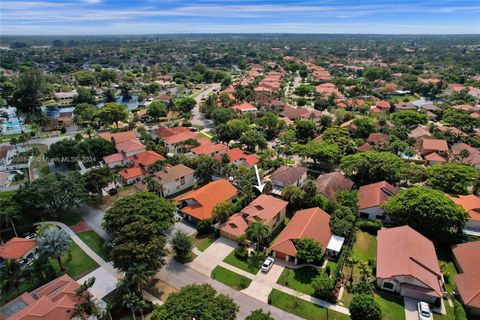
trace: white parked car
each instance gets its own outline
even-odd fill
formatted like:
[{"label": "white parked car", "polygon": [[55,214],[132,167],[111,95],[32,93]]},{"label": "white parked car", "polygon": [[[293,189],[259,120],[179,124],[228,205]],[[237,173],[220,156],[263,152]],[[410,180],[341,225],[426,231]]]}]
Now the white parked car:
[{"label": "white parked car", "polygon": [[274,258],[272,257],[268,257],[264,262],[261,268],[261,271],[265,273],[267,273],[272,267],[274,263]]},{"label": "white parked car", "polygon": [[432,314],[429,305],[425,302],[419,302],[418,305],[419,320],[432,320]]}]

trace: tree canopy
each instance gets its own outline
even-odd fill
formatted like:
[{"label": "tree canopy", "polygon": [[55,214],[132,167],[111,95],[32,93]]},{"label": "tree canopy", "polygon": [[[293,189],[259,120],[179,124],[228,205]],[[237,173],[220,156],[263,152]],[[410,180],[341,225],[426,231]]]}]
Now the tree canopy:
[{"label": "tree canopy", "polygon": [[429,238],[441,241],[445,241],[463,229],[468,219],[467,215],[461,207],[453,202],[449,197],[440,191],[419,187],[412,187],[400,191],[398,194],[392,197],[382,206],[386,214],[392,218],[395,223],[402,224],[407,224]]},{"label": "tree canopy", "polygon": [[428,178],[427,183],[433,188],[447,193],[464,194],[468,194],[469,190],[480,178],[480,172],[475,168],[465,165],[457,163],[449,163],[442,165],[434,165],[427,168]]}]

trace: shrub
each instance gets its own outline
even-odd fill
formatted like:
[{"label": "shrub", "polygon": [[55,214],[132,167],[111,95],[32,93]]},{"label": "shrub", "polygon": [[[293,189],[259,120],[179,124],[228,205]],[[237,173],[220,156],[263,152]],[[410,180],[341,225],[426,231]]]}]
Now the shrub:
[{"label": "shrub", "polygon": [[248,251],[245,247],[241,246],[235,248],[235,256],[240,259],[242,260],[246,260],[248,257]]},{"label": "shrub", "polygon": [[182,126],[185,127],[191,127],[192,125],[192,123],[187,121],[186,121],[182,123]]},{"label": "shrub", "polygon": [[456,300],[454,300],[454,311],[455,319],[458,320],[467,320],[466,314],[464,309],[461,303]]},{"label": "shrub", "polygon": [[213,229],[212,226],[211,220],[209,219],[205,219],[197,222],[197,230],[200,235],[205,235],[211,233]]},{"label": "shrub", "polygon": [[375,221],[367,220],[362,220],[357,223],[358,228],[363,231],[372,234],[376,235],[377,231],[381,229],[382,225],[380,221],[376,220]]}]

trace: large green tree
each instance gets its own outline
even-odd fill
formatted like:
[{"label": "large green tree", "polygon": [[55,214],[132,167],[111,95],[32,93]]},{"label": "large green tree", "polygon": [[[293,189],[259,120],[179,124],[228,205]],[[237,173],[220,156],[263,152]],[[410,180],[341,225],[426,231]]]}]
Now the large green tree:
[{"label": "large green tree", "polygon": [[340,160],[341,154],[339,147],[335,144],[328,143],[323,141],[310,141],[305,144],[299,144],[294,147],[294,150],[299,156],[312,159],[316,163],[336,164]]},{"label": "large green tree", "polygon": [[173,319],[182,320],[202,319],[217,320],[235,320],[239,307],[231,297],[221,294],[217,294],[214,288],[207,284],[199,285],[194,284],[185,286],[178,292],[172,293],[167,300],[162,306],[158,306],[152,315],[152,320],[169,320]]},{"label": "large green tree", "polygon": [[111,208],[106,211],[103,223],[105,230],[112,236],[112,240],[115,245],[111,252],[111,256],[115,267],[125,272],[135,266],[142,265],[148,270],[155,271],[163,266],[165,253],[165,239],[164,234],[174,223],[174,217],[175,207],[171,202],[152,193],[141,192],[123,198],[115,202]]},{"label": "large green tree", "polygon": [[246,145],[248,150],[252,152],[254,152],[256,148],[257,147],[261,149],[263,149],[267,147],[267,142],[263,134],[256,130],[252,129],[250,129],[242,134],[240,138],[240,143]]},{"label": "large green tree", "polygon": [[262,309],[258,309],[253,311],[252,311],[250,315],[245,318],[245,320],[275,320],[271,315],[271,313],[269,312],[263,312]]},{"label": "large green tree", "polygon": [[382,312],[378,303],[375,301],[373,296],[368,294],[360,294],[354,296],[351,303],[349,308],[352,320],[382,320]]},{"label": "large green tree", "polygon": [[426,124],[428,119],[426,115],[426,114],[411,110],[403,110],[396,112],[392,115],[393,124],[408,127],[414,127],[421,124]]},{"label": "large green tree", "polygon": [[447,240],[453,235],[462,230],[469,217],[460,206],[456,204],[446,195],[442,192],[421,187],[412,187],[404,190],[391,198],[382,206],[386,214],[390,216],[396,223],[403,224],[407,224],[429,238],[440,241]]},{"label": "large green tree", "polygon": [[125,104],[119,104],[112,102],[106,104],[96,112],[95,117],[101,124],[106,125],[110,125],[115,124],[118,128],[118,122],[126,120],[128,115],[127,108]]},{"label": "large green tree", "polygon": [[78,207],[87,199],[87,193],[84,187],[84,181],[79,172],[72,172],[67,174],[53,173],[40,178],[32,182],[28,182],[21,186],[15,196],[15,199],[23,213],[28,214],[36,213],[44,220],[46,218],[57,219],[61,214],[66,212],[73,208]]},{"label": "large green tree", "polygon": [[20,208],[18,204],[15,200],[16,191],[5,191],[0,193],[0,211],[1,213],[0,218],[3,224],[3,226],[7,225],[11,225],[13,229],[15,236],[19,237],[18,236],[14,221],[15,222],[21,220],[21,215]]},{"label": "large green tree", "polygon": [[307,120],[299,120],[295,122],[295,134],[297,139],[299,143],[305,144],[316,136],[316,128],[315,124],[311,121]]},{"label": "large green tree", "polygon": [[41,111],[41,100],[43,92],[45,88],[45,82],[43,74],[39,70],[35,69],[31,69],[20,74],[20,75],[16,83],[16,88],[13,94],[13,99],[12,103],[18,110],[27,114],[39,114]]},{"label": "large green tree", "polygon": [[428,174],[428,178],[427,182],[432,188],[443,191],[443,192],[459,194],[467,194],[469,188],[473,186],[480,178],[480,171],[472,167],[457,163],[448,163],[450,164],[438,165],[433,165],[427,169]]},{"label": "large green tree", "polygon": [[296,258],[301,261],[307,263],[317,263],[321,261],[323,254],[322,247],[318,242],[311,238],[303,238],[298,241],[296,247],[297,251]]}]

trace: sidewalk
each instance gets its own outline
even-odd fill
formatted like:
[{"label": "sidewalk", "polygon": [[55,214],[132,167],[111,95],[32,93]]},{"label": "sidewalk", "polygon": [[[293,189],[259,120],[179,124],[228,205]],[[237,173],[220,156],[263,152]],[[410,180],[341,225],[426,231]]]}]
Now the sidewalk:
[{"label": "sidewalk", "polygon": [[[212,248],[213,243],[206,251],[202,252],[194,248],[193,252],[198,256],[189,266],[197,271],[210,277],[212,271],[216,265],[220,266],[245,277],[252,280],[251,284],[241,292],[267,304],[269,292],[271,292],[273,288],[293,296],[312,303],[335,311],[341,313],[349,315],[350,313],[348,308],[334,304],[328,302],[305,294],[284,286],[277,284],[276,282],[284,268],[281,264],[275,263],[271,270],[266,274],[261,272],[261,270],[255,275],[224,262],[223,261],[220,256],[227,256],[229,252],[225,254],[225,252],[220,253]],[[195,268],[202,264],[193,262],[200,258],[200,261],[208,261],[208,270],[202,267],[198,270]],[[215,252],[215,255],[209,254],[209,252]],[[216,242],[223,238],[221,236]]]}]

